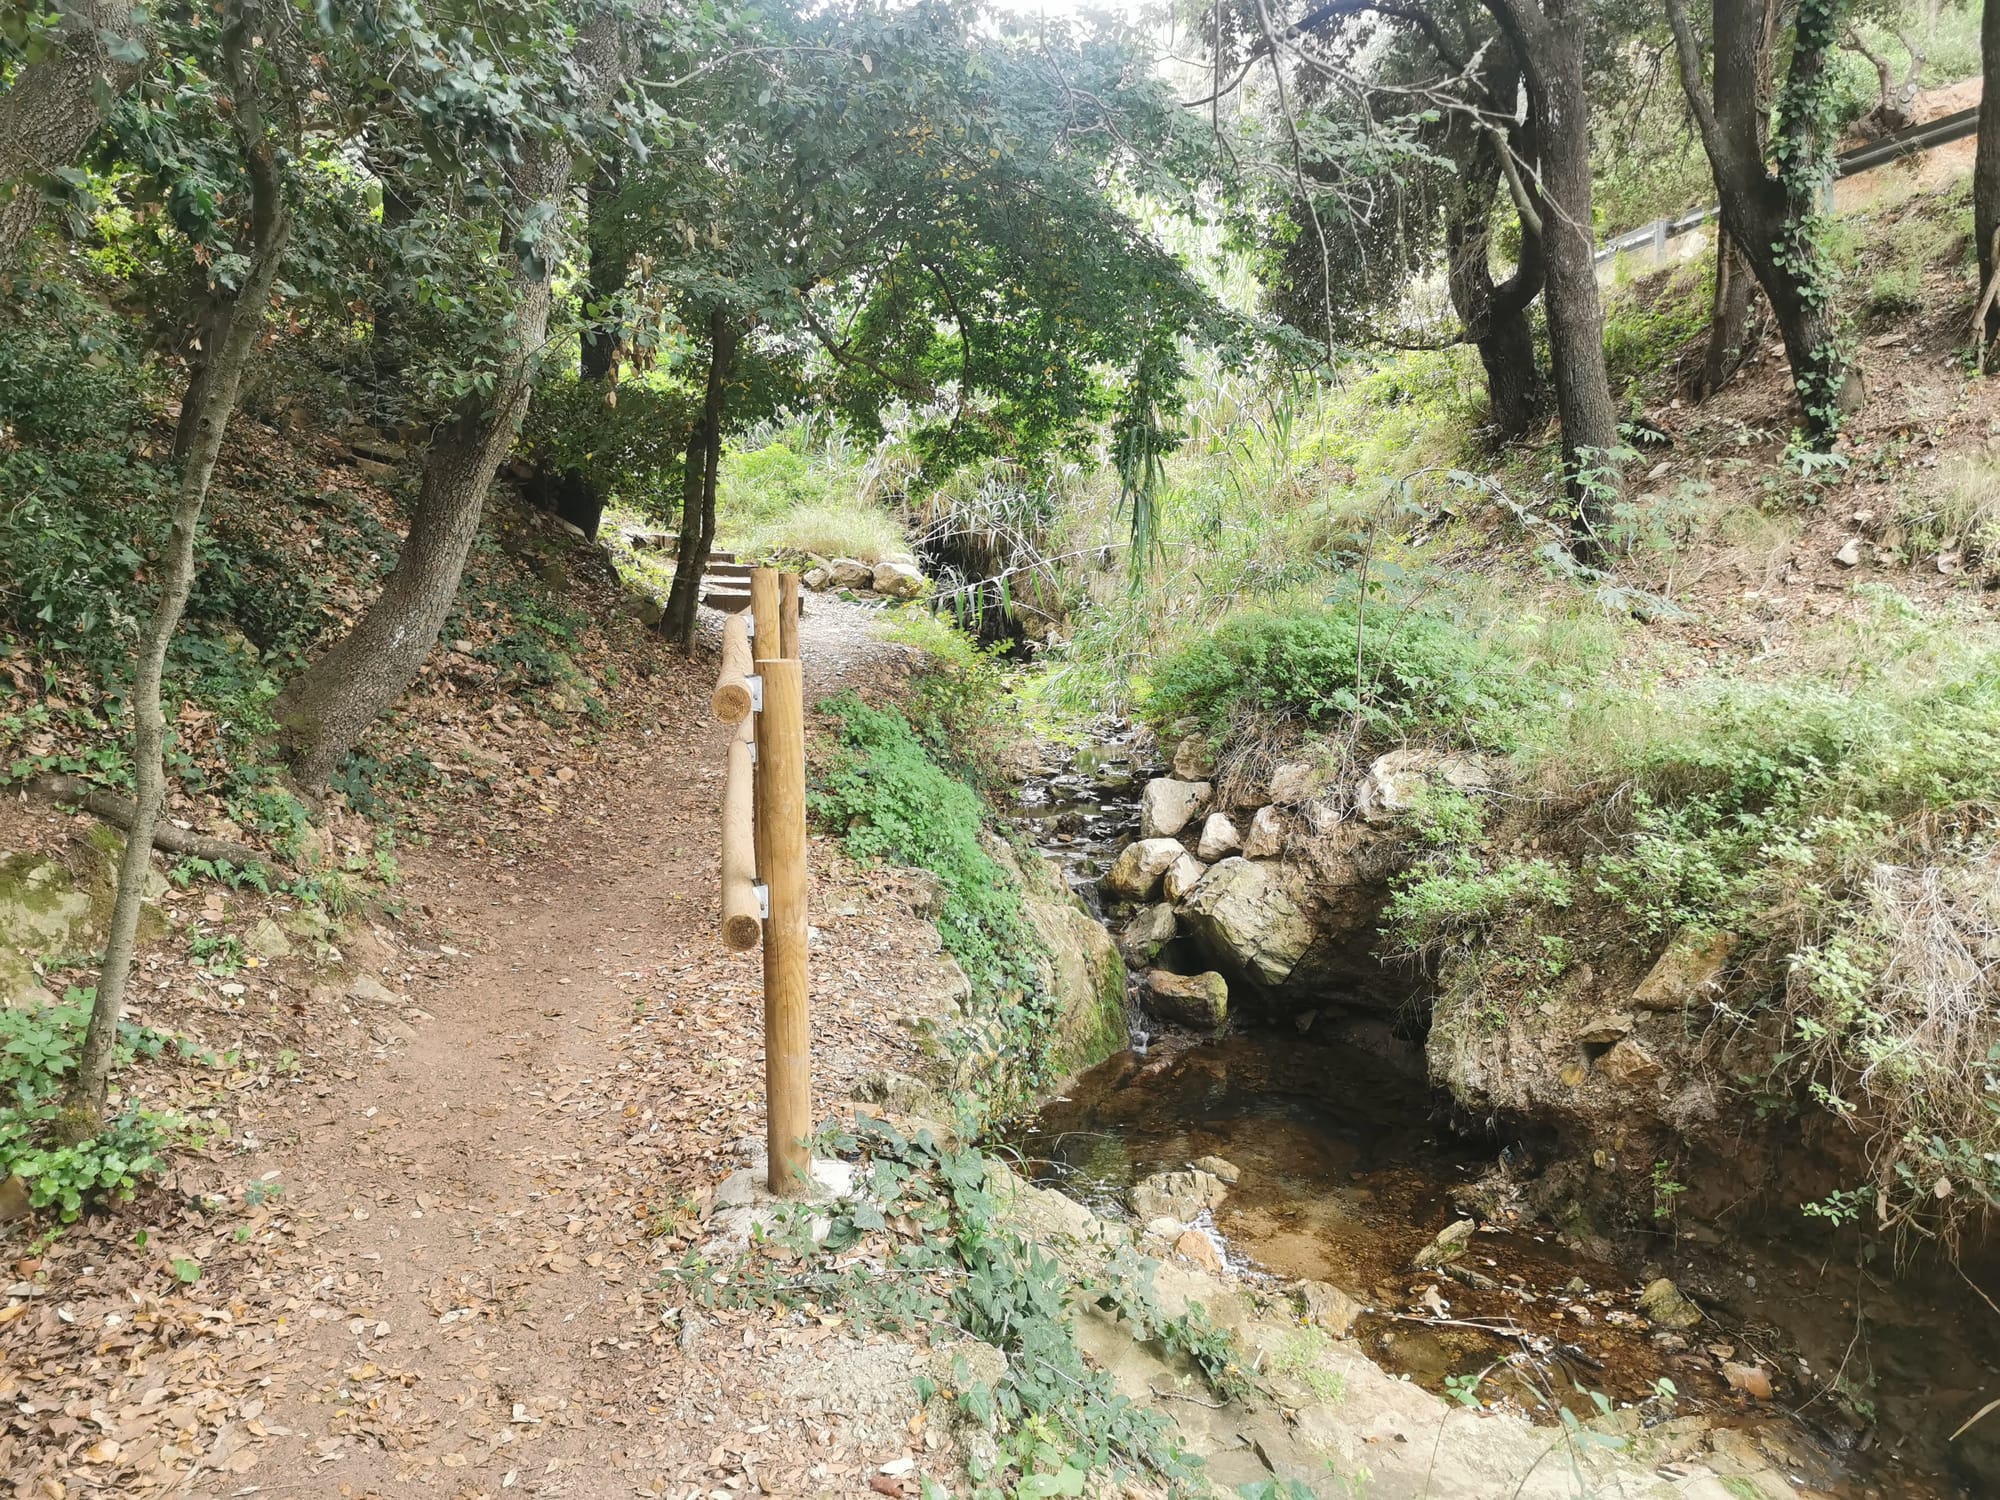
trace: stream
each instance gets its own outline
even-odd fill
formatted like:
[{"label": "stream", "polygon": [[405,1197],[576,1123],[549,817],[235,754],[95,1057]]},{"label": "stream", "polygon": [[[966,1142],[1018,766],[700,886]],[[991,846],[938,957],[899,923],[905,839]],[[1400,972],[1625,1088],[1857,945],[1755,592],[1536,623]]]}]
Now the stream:
[{"label": "stream", "polygon": [[[1470,1139],[1451,1130],[1449,1100],[1429,1085],[1419,1057],[1287,1026],[1233,1024],[1219,1037],[1193,1036],[1149,1019],[1133,1000],[1133,1046],[1089,1071],[1009,1138],[1038,1178],[1096,1209],[1126,1218],[1129,1190],[1149,1175],[1219,1156],[1241,1173],[1222,1204],[1197,1219],[1234,1272],[1277,1289],[1303,1278],[1328,1282],[1365,1304],[1352,1336],[1377,1365],[1439,1393],[1517,1409],[1539,1423],[1598,1414],[1594,1392],[1650,1422],[1697,1413],[1778,1455],[1801,1493],[1845,1499],[2000,1495],[2000,1480],[1945,1473],[1947,1457],[1930,1386],[1976,1391],[1994,1374],[1994,1342],[1963,1331],[1941,1339],[1916,1316],[1869,1357],[1902,1361],[1904,1388],[1866,1424],[1792,1380],[1774,1401],[1753,1400],[1724,1377],[1729,1363],[1802,1371],[1844,1369],[1836,1334],[1858,1342],[1856,1302],[1811,1281],[1812,1266],[1778,1242],[1710,1262],[1754,1310],[1740,1322],[1716,1313],[1685,1333],[1657,1327],[1637,1307],[1642,1289],[1663,1274],[1660,1265],[1616,1265],[1577,1253],[1539,1223],[1484,1224],[1450,1272],[1412,1270],[1412,1259],[1446,1226],[1467,1216],[1454,1198],[1521,1148],[1501,1138]],[[1043,747],[1041,769],[1020,785],[1011,816],[1022,833],[1056,862],[1094,915],[1116,930],[1120,914],[1106,911],[1097,879],[1138,829],[1138,790],[1161,770],[1129,728],[1101,725],[1097,744]],[[1817,1293],[1819,1338],[1785,1326],[1804,1309],[1797,1286]],[[1176,969],[1190,956],[1169,948],[1160,960]],[[1676,1256],[1674,1275],[1702,1274]]]}]

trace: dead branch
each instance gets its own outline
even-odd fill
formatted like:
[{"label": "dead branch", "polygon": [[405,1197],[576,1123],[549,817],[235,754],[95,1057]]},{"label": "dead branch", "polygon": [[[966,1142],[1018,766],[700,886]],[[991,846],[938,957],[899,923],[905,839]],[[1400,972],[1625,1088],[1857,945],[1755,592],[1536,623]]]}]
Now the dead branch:
[{"label": "dead branch", "polygon": [[[25,784],[26,791],[48,800],[77,807],[124,832],[130,830],[134,817],[133,800],[78,777],[48,772]],[[239,868],[258,863],[290,869],[290,861],[261,849],[187,831],[162,820],[154,829],[153,846],[168,853],[218,862],[225,861]]]}]

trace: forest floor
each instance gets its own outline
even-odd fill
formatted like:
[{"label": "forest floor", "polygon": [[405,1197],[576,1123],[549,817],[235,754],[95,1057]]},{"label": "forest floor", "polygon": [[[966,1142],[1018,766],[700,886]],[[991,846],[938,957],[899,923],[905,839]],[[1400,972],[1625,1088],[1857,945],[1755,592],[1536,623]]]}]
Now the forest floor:
[{"label": "forest floor", "polygon": [[[695,1238],[705,1202],[762,1128],[760,976],[754,956],[725,954],[713,930],[718,802],[727,731],[705,716],[709,666],[698,658],[665,687],[660,722],[640,743],[564,779],[565,816],[532,859],[469,839],[410,858],[405,878],[414,931],[377,926],[386,978],[407,984],[409,1005],[352,1068],[261,1091],[239,1108],[233,1141],[207,1156],[209,1214],[192,1180],[68,1232],[17,1285],[0,1384],[33,1435],[0,1464],[20,1496],[168,1490],[181,1494],[601,1496],[864,1492],[880,1465],[924,1448],[905,1424],[916,1408],[903,1348],[871,1379],[869,1345],[840,1330],[840,1318],[782,1328],[769,1311],[681,1317],[658,1290]],[[897,998],[939,981],[934,939],[879,870],[863,880],[830,843],[814,848],[816,1102],[822,1115],[872,1069],[909,1067],[916,1044],[891,1020]],[[898,650],[876,640],[865,608],[815,599],[801,631],[811,699],[893,668]]]}]

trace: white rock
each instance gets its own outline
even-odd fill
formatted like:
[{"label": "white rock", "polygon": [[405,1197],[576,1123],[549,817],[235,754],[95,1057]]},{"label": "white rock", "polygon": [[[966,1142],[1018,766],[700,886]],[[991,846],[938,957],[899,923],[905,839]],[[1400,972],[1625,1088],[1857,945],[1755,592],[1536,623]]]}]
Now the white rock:
[{"label": "white rock", "polygon": [[832,580],[830,569],[823,566],[815,566],[805,571],[802,576],[802,581],[807,588],[814,591],[822,591],[829,587]]},{"label": "white rock", "polygon": [[1143,838],[1170,837],[1178,835],[1209,800],[1213,788],[1209,782],[1187,782],[1165,777],[1148,781],[1141,797],[1141,833]]},{"label": "white rock", "polygon": [[1268,784],[1266,801],[1281,804],[1292,804],[1305,801],[1314,791],[1318,780],[1314,765],[1304,762],[1281,763],[1272,771]]},{"label": "white rock", "polygon": [[1857,567],[1862,561],[1864,556],[1862,539],[1849,537],[1834,555],[1833,560],[1837,565],[1847,568]]},{"label": "white rock", "polygon": [[1244,842],[1242,852],[1247,858],[1266,859],[1275,857],[1281,853],[1284,845],[1284,829],[1282,815],[1276,806],[1265,806],[1256,812]]},{"label": "white rock", "polygon": [[890,597],[902,599],[914,598],[923,593],[927,583],[923,573],[912,564],[899,561],[882,561],[872,571],[872,586],[874,590]]},{"label": "white rock", "polygon": [[1103,879],[1103,885],[1112,894],[1135,900],[1147,900],[1154,894],[1167,870],[1187,854],[1177,840],[1169,838],[1149,838],[1136,841],[1121,852]]},{"label": "white rock", "polygon": [[1183,851],[1165,872],[1162,885],[1164,896],[1168,902],[1178,904],[1199,884],[1208,867]]},{"label": "white rock", "polygon": [[1209,815],[1203,826],[1197,850],[1198,859],[1211,864],[1229,854],[1237,852],[1242,848],[1242,839],[1234,823],[1224,813],[1216,812]]},{"label": "white rock", "polygon": [[831,586],[838,588],[863,589],[873,588],[874,569],[867,564],[851,558],[834,559],[828,566],[828,570]]}]

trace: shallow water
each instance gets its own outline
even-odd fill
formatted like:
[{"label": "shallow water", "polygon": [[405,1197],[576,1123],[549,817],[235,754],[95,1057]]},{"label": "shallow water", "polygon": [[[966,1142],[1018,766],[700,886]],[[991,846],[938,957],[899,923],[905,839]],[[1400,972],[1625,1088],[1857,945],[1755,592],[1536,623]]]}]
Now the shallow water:
[{"label": "shallow water", "polygon": [[[1265,1028],[1208,1039],[1162,1034],[1134,1011],[1135,1046],[1087,1073],[1010,1139],[1038,1176],[1091,1206],[1123,1214],[1130,1187],[1149,1174],[1219,1155],[1242,1172],[1210,1224],[1229,1261],[1248,1277],[1326,1280],[1367,1304],[1353,1337],[1380,1366],[1445,1394],[1476,1384],[1477,1398],[1552,1423],[1565,1405],[1585,1419],[1597,1414],[1593,1392],[1650,1420],[1692,1412],[1753,1430],[1766,1448],[1783,1454],[1801,1494],[1838,1498],[2000,1496],[2000,1486],[1938,1475],[1957,1452],[1943,1442],[1942,1412],[1924,1413],[1924,1359],[1940,1352],[1938,1330],[1918,1324],[1883,1353],[1908,1369],[1882,1431],[1861,1430],[1819,1395],[1803,1397],[1799,1415],[1731,1392],[1718,1369],[1722,1359],[1769,1360],[1765,1339],[1746,1340],[1743,1323],[1777,1330],[1805,1315],[1799,1300],[1773,1306],[1783,1280],[1767,1259],[1734,1255],[1720,1273],[1731,1286],[1766,1287],[1730,1319],[1712,1319],[1682,1338],[1660,1338],[1636,1310],[1642,1282],[1636,1271],[1577,1255],[1536,1224],[1484,1227],[1460,1265],[1477,1284],[1410,1268],[1413,1255],[1462,1214],[1452,1196],[1512,1153],[1504,1140],[1470,1141],[1446,1128],[1448,1102],[1402,1059],[1314,1035]],[[1121,737],[1103,746],[1053,752],[1048,772],[1024,786],[1014,811],[1017,826],[1059,863],[1092,912],[1105,918],[1095,881],[1137,827],[1136,793],[1153,767]],[[1991,1345],[1959,1329],[1950,1357],[1933,1365],[1951,1390],[1975,1389]]]}]

